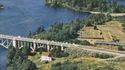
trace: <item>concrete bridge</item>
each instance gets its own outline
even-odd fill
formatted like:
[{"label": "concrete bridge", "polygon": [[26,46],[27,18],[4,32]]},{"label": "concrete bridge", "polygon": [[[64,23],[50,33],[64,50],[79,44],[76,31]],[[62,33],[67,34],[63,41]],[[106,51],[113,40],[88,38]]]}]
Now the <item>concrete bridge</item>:
[{"label": "concrete bridge", "polygon": [[104,53],[112,54],[119,55],[124,55],[125,57],[125,52],[123,51],[111,51],[103,49],[98,49],[91,46],[87,46],[83,45],[73,44],[61,42],[50,41],[46,40],[35,39],[23,37],[17,36],[13,36],[0,34],[0,45],[8,49],[10,47],[12,47],[19,48],[19,49],[23,47],[30,47],[33,52],[38,48],[44,48],[49,51],[50,50],[55,47],[59,47],[63,52],[64,48],[68,47],[67,48],[69,47],[70,49],[70,46],[75,46],[75,47],[83,49],[83,51],[86,50],[93,52]]},{"label": "concrete bridge", "polygon": [[20,48],[28,46],[30,47],[33,52],[34,50],[35,52],[36,48],[41,48],[42,47],[48,50],[48,51],[55,47],[60,47],[61,51],[62,49],[63,51],[64,47],[68,47],[69,44],[67,43],[59,42],[44,40],[36,39],[28,38],[17,36],[13,36],[0,34],[0,45],[6,48],[12,47],[12,46],[16,48]]}]

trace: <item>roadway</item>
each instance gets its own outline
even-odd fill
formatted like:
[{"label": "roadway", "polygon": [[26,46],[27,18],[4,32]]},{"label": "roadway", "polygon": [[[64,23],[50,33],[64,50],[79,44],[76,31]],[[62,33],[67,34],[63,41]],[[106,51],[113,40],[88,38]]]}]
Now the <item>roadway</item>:
[{"label": "roadway", "polygon": [[[125,13],[110,13],[108,14],[111,15],[112,17],[116,17],[125,16]],[[91,14],[107,14],[109,13],[104,12],[98,12],[90,11]]]}]

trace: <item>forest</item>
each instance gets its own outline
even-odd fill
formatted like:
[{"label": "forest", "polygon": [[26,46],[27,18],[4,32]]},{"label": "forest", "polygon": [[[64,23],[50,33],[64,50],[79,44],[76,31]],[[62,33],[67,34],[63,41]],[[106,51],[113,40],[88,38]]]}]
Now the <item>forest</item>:
[{"label": "forest", "polygon": [[30,59],[29,61],[28,56],[30,53],[30,48],[28,47],[24,47],[21,49],[16,48],[12,47],[8,49],[8,56],[7,54],[8,61],[7,70],[37,70],[37,68],[35,64],[36,63],[33,63]]},{"label": "forest", "polygon": [[83,12],[87,12],[91,11],[98,12],[104,12],[117,13],[121,13],[125,12],[125,6],[119,5],[116,1],[112,0],[46,0],[46,5],[57,7],[66,7],[72,9],[76,11]]}]

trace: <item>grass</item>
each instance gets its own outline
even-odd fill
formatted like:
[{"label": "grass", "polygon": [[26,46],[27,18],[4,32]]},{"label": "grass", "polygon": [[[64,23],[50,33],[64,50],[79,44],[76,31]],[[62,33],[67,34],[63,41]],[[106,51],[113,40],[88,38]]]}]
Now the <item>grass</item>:
[{"label": "grass", "polygon": [[[107,61],[105,61],[105,59],[98,58],[94,57],[88,56],[75,57],[71,56],[59,58],[55,58],[57,59],[48,63],[42,62],[40,60],[40,55],[38,52],[37,54],[33,56],[29,56],[28,58],[36,64],[38,68],[38,70],[50,70],[56,68],[58,69],[60,66],[60,64],[67,67],[70,66],[72,66],[72,64],[76,64],[78,67],[78,68],[82,68],[79,70],[84,70],[84,68],[86,68],[88,70],[86,67],[91,68],[95,68],[100,66],[101,67],[109,66],[112,62]],[[123,63],[119,63],[119,64],[120,69],[121,68],[123,64],[124,66],[125,63],[121,62]],[[69,65],[63,63],[67,62],[65,61],[70,61],[71,63],[71,64],[67,64]],[[118,66],[117,64],[118,64],[118,61],[117,63],[114,62],[112,63],[114,63],[113,65],[113,67],[115,63],[116,66]],[[75,51],[78,49],[73,50]],[[122,68],[121,70],[123,70]]]},{"label": "grass", "polygon": [[[92,38],[90,37],[97,38],[104,38],[105,41],[113,41],[113,37],[117,37],[115,38],[120,39],[121,42],[125,43],[125,33],[123,31],[122,27],[122,23],[121,23],[118,21],[112,20],[114,21],[106,22],[105,25],[99,25],[97,26],[98,30],[94,30],[94,28],[92,27],[86,27],[84,30],[86,31],[82,31],[81,29],[82,34],[79,35],[82,37],[89,37]],[[93,38],[92,40],[94,40]],[[97,40],[96,38],[95,40]]]},{"label": "grass", "polygon": [[102,48],[100,49],[106,49],[110,51],[110,50],[113,51],[111,50],[115,51],[119,49],[118,48],[117,46],[105,46],[99,45],[101,46],[97,46],[94,48],[100,48],[98,49]]},{"label": "grass", "polygon": [[[97,25],[98,30],[94,30],[94,28],[92,27],[86,27],[83,32],[83,29],[81,29],[80,33],[81,31],[81,33],[78,39],[82,40],[86,40],[90,42],[92,44],[93,44],[97,41],[109,41],[118,40],[116,39],[120,40],[120,42],[125,44],[125,32],[123,32],[122,24],[124,24],[122,22],[114,20],[108,22],[106,22],[105,25]],[[95,47],[100,48],[112,50],[118,50],[118,48],[113,46],[97,46]],[[83,37],[91,37],[90,38],[92,39],[88,39],[88,38],[87,39]],[[93,39],[95,38],[103,38],[101,39]]]},{"label": "grass", "polygon": [[98,29],[102,31],[102,34],[104,38],[104,40],[108,41],[112,41],[114,37],[115,37],[121,41],[119,42],[121,42],[125,43],[125,33],[123,32],[122,25],[123,23],[118,22],[120,21],[109,21],[111,22],[106,22],[105,25],[98,25]]},{"label": "grass", "polygon": [[37,55],[33,56],[29,56],[30,61],[31,59],[35,64],[36,62],[36,64],[39,69],[40,70],[51,70],[53,64],[56,64],[61,63],[62,64],[68,60],[69,61],[73,63],[77,64],[78,67],[82,69],[81,70],[83,69],[83,67],[87,69],[87,65],[88,67],[89,68],[93,68],[100,67],[111,66],[120,70],[125,70],[125,65],[124,67],[125,63],[125,62],[118,62],[106,61],[102,59],[91,57],[77,57],[73,58],[75,57],[70,57],[56,58],[56,60],[48,63],[40,62],[38,53]]}]

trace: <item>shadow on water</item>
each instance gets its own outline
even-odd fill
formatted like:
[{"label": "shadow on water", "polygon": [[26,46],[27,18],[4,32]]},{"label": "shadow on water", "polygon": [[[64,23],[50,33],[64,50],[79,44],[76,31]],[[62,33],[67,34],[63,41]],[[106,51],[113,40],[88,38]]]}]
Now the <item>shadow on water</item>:
[{"label": "shadow on water", "polygon": [[7,49],[4,48],[0,46],[0,70],[6,70],[7,66],[6,68],[7,60]]}]

